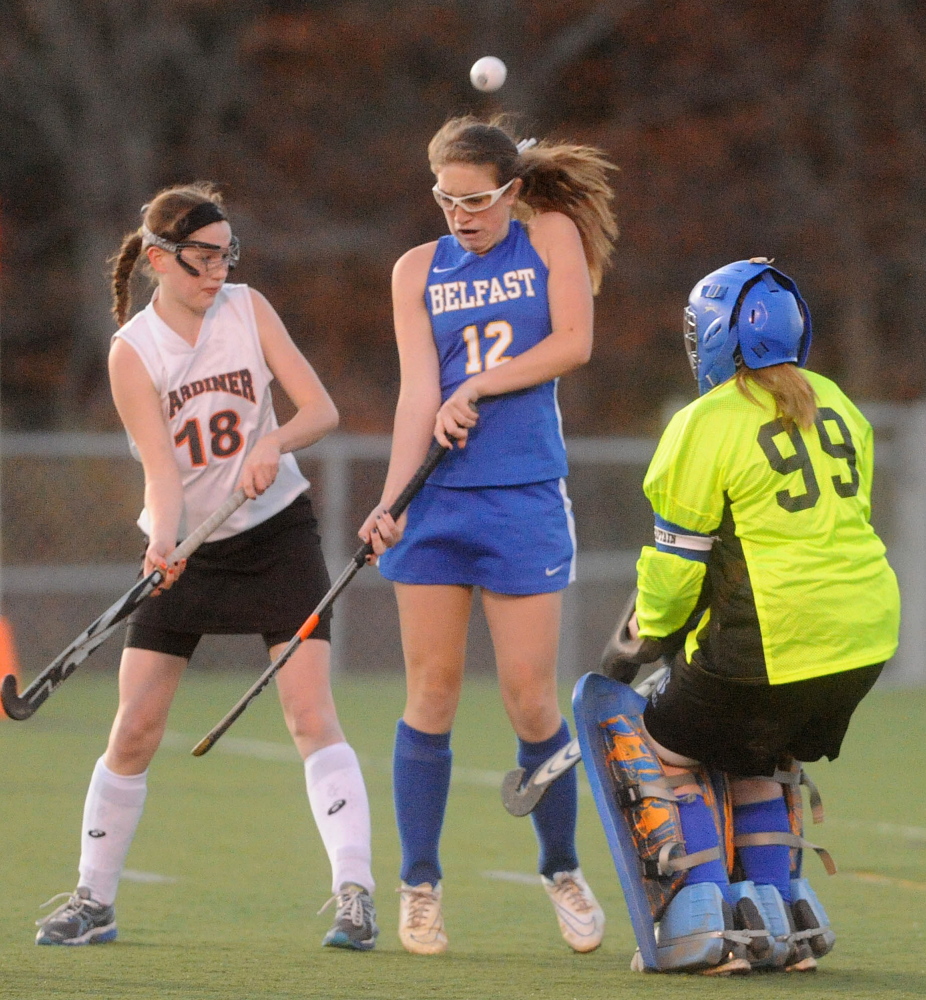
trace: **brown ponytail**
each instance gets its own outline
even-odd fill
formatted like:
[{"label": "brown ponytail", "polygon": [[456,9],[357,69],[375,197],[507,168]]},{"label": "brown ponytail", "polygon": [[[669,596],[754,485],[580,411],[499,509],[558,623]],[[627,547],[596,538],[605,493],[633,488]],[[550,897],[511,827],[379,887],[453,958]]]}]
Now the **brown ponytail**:
[{"label": "brown ponytail", "polygon": [[817,415],[817,403],[815,391],[806,377],[794,363],[784,363],[759,369],[752,369],[742,366],[738,368],[735,375],[737,387],[746,398],[758,404],[757,400],[750,390],[751,383],[765,389],[773,398],[776,409],[776,416],[780,418],[788,431],[795,425],[801,429],[807,429],[813,425]]},{"label": "brown ponytail", "polygon": [[[177,238],[176,227],[197,205],[210,202],[222,209],[223,205],[222,196],[212,183],[206,182],[195,182],[187,185],[176,185],[162,190],[142,210],[142,223],[151,232],[174,242]],[[119,326],[123,326],[129,316],[131,305],[131,278],[138,261],[141,257],[144,244],[141,227],[124,238],[119,251],[110,259],[113,265],[111,276],[112,312]]]},{"label": "brown ponytail", "polygon": [[494,166],[499,186],[518,176],[524,181],[514,215],[527,221],[534,212],[559,211],[571,218],[580,232],[594,292],[598,292],[603,274],[609,263],[618,228],[610,206],[615,194],[608,181],[608,173],[617,169],[600,149],[544,140],[520,153],[504,115],[485,123],[469,115],[450,120],[434,136],[428,147],[430,167],[435,174],[446,164],[458,162]]},{"label": "brown ponytail", "polygon": [[119,251],[113,260],[114,264],[111,276],[111,287],[113,303],[112,312],[119,326],[123,325],[126,321],[131,304],[130,278],[142,249],[142,237],[140,232],[130,233],[125,237]]}]

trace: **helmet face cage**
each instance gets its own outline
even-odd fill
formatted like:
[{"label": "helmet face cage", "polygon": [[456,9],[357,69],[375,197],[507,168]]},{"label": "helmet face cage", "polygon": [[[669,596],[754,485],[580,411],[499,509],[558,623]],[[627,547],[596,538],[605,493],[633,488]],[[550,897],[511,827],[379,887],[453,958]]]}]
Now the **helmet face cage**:
[{"label": "helmet face cage", "polygon": [[683,339],[690,366],[695,379],[699,378],[698,371],[699,364],[697,316],[694,310],[689,304],[683,311]]}]

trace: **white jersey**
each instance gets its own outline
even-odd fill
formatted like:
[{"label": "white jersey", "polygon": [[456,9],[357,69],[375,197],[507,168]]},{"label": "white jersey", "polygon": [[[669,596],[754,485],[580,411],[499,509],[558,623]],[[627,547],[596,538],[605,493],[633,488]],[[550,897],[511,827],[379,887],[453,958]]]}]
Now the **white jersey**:
[{"label": "white jersey", "polygon": [[[262,352],[250,291],[245,284],[225,284],[206,313],[195,346],[191,346],[159,317],[151,303],[115,333],[133,347],[142,360],[159,395],[182,478],[184,505],[179,534],[182,538],[207,518],[234,490],[239,481],[243,462],[254,442],[278,427],[270,390],[273,377]],[[292,454],[282,454],[276,480],[263,495],[242,505],[209,539],[227,538],[261,523],[286,507],[310,485],[300,471]],[[145,509],[137,520],[141,530],[150,535],[150,517]],[[137,460],[140,454],[130,436],[131,452]]]}]

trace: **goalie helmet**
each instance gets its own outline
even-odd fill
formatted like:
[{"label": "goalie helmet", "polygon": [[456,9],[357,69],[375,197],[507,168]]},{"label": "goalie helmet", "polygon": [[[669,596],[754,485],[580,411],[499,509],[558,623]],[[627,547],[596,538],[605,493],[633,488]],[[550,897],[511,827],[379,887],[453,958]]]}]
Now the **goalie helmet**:
[{"label": "goalie helmet", "polygon": [[684,313],[684,340],[690,363],[702,395],[733,376],[740,365],[756,369],[789,362],[804,366],[808,354],[812,336],[810,312],[795,283],[786,275],[772,266],[767,258],[756,257],[729,264],[709,274],[694,286]]}]

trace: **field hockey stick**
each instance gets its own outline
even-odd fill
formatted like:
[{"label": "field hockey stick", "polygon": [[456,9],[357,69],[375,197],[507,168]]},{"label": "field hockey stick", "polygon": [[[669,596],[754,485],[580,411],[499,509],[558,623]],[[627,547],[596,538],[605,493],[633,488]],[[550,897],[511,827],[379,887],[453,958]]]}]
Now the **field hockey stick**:
[{"label": "field hockey stick", "polygon": [[[501,787],[502,802],[510,814],[520,817],[530,814],[538,805],[551,785],[576,765],[581,758],[581,750],[577,736],[547,759],[532,775],[525,785],[521,785],[525,772],[525,768],[516,768],[506,774]],[[669,672],[669,666],[663,664],[633,688],[642,697],[648,697]]]},{"label": "field hockey stick", "polygon": [[[312,635],[321,617],[362,567],[373,552],[372,543],[366,542],[356,551],[350,562],[281,653],[230,711],[190,752],[197,757],[205,754],[241,715],[253,699],[258,696],[301,644]],[[439,463],[448,449],[434,439],[425,459],[388,511],[393,519],[398,519]]]},{"label": "field hockey stick", "polygon": [[[0,699],[8,717],[17,720],[27,720],[89,655],[93,652],[122,624],[132,611],[164,581],[164,574],[156,569],[137,583],[111,606],[82,633],[19,695],[15,675],[6,675],[0,688]],[[247,498],[243,489],[238,489],[211,515],[176,547],[167,561],[172,565],[190,556]]]}]

